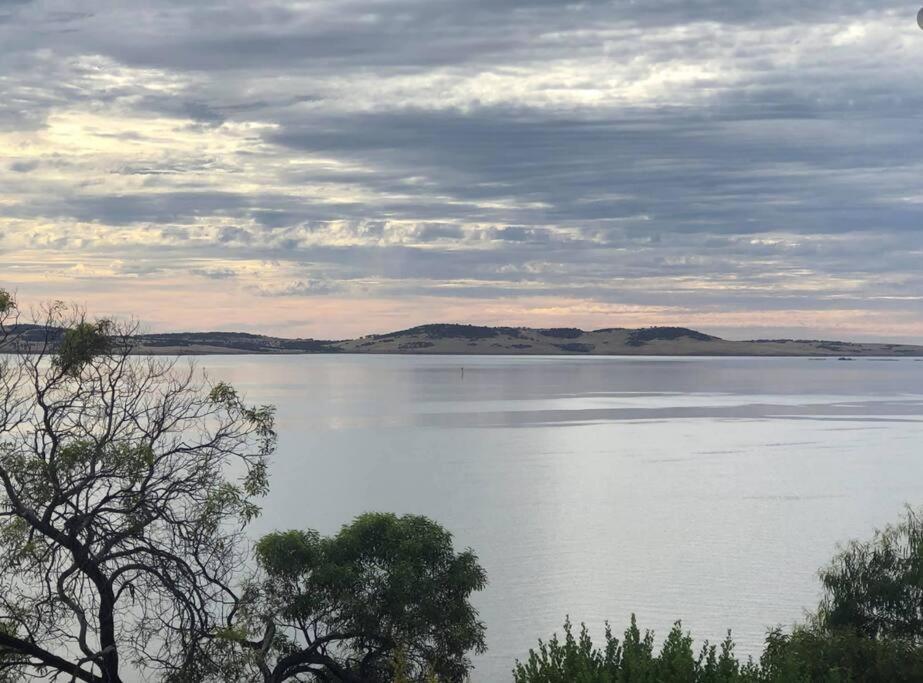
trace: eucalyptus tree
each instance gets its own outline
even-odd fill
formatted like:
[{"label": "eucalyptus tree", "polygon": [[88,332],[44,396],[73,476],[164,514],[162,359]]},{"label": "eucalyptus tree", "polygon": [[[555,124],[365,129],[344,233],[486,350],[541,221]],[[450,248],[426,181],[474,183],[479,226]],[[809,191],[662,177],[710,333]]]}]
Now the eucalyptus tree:
[{"label": "eucalyptus tree", "polygon": [[261,574],[250,585],[236,618],[229,620],[224,642],[236,644],[243,666],[238,672],[222,671],[220,680],[307,681],[339,681],[357,683],[404,681],[466,681],[472,665],[467,653],[485,651],[484,626],[468,598],[486,585],[486,576],[472,550],[454,551],[451,534],[436,523],[422,516],[366,513],[327,538],[314,531],[281,531],[264,536],[255,548]]},{"label": "eucalyptus tree", "polygon": [[876,531],[871,539],[862,541],[854,540],[841,549],[820,573],[824,591],[818,614],[818,621],[827,629],[853,631],[866,638],[903,640],[923,648],[923,511],[907,507],[903,520]]},{"label": "eucalyptus tree", "polygon": [[234,616],[236,578],[246,558],[242,530],[258,511],[256,500],[267,492],[267,460],[276,445],[272,407],[247,405],[230,385],[210,382],[193,367],[169,359],[132,354],[137,343],[135,326],[88,318],[57,303],[45,309],[37,326],[18,326],[16,302],[7,292],[0,292],[0,325],[8,354],[0,365],[0,673],[32,679],[65,675],[67,680],[117,683],[129,668],[140,668],[174,681],[203,680],[216,630]]}]

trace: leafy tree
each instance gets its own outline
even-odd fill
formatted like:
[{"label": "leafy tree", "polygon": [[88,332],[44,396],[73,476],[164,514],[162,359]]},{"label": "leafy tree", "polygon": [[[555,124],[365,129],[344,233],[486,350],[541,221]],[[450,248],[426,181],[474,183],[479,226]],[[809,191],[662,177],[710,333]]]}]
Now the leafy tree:
[{"label": "leafy tree", "polygon": [[[0,364],[0,671],[8,675],[66,675],[69,680],[115,683],[122,680],[126,664],[155,670],[176,681],[197,681],[209,666],[209,645],[232,603],[231,584],[243,559],[242,528],[258,511],[254,499],[266,493],[266,460],[275,447],[272,408],[247,406],[230,385],[204,383],[192,366],[182,367],[172,360],[134,356],[135,328],[106,321],[92,321],[59,305],[51,305],[38,325],[37,343],[16,344],[17,325],[5,327],[10,345],[20,351]],[[0,315],[14,316],[16,302],[6,293],[0,293]]]},{"label": "leafy tree", "polygon": [[0,288],[0,344],[4,343],[11,332],[11,328],[15,323],[18,318],[18,307],[14,296],[9,292]]},{"label": "leafy tree", "polygon": [[[486,584],[486,576],[471,549],[455,553],[450,533],[434,522],[422,516],[371,513],[362,515],[331,538],[312,531],[291,531],[268,534],[257,544],[257,557],[264,576],[253,584],[243,603],[240,621],[229,627],[230,637],[249,652],[248,664],[259,671],[265,681],[308,680],[361,681],[425,680],[464,681],[471,667],[467,651],[484,652],[484,627],[467,598]],[[247,639],[251,633],[259,633],[259,638]]]},{"label": "leafy tree", "polygon": [[918,645],[923,645],[923,520],[920,513],[908,508],[904,519],[899,523],[877,531],[871,540],[850,542],[820,573],[824,591],[824,597],[818,612],[819,619],[824,628],[853,630],[866,638],[888,638],[903,639]]},{"label": "leafy tree", "polygon": [[902,640],[887,638],[871,639],[851,630],[828,630],[812,625],[795,627],[789,635],[776,628],[768,634],[760,664],[761,680],[774,683],[803,682],[845,683],[862,681],[872,683],[913,683],[923,680],[923,649]]},{"label": "leafy tree", "polygon": [[63,372],[75,377],[79,377],[81,371],[88,363],[112,350],[114,342],[113,335],[114,329],[112,321],[103,319],[96,321],[77,320],[63,331],[57,343],[56,352],[52,360],[53,364]]}]

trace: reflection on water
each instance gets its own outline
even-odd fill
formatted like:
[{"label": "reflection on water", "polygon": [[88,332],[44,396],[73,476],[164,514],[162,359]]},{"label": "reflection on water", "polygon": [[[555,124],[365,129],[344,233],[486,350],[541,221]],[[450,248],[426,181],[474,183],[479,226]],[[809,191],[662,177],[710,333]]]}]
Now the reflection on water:
[{"label": "reflection on water", "polygon": [[918,456],[923,428],[923,363],[794,359],[280,356],[272,357],[210,357],[200,360],[211,375],[236,382],[253,400],[275,403],[279,409],[280,446],[273,468],[272,492],[256,530],[310,526],[328,533],[365,509],[420,513],[437,519],[454,532],[458,544],[475,548],[489,574],[490,586],[476,599],[488,629],[489,654],[479,659],[475,681],[506,680],[514,659],[558,627],[566,614],[600,632],[604,618],[621,628],[634,610],[642,623],[663,633],[677,617],[698,637],[717,641],[732,627],[742,652],[756,652],[768,625],[793,623],[817,598],[816,571],[840,542],[896,519],[904,502],[923,504],[923,460]]}]

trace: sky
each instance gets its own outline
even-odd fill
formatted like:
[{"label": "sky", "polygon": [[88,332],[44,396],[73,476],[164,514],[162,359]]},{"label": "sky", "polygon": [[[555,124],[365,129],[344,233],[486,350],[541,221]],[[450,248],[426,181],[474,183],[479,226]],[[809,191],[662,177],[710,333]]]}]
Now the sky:
[{"label": "sky", "polygon": [[735,339],[781,337],[923,341],[923,38],[915,5],[887,0],[583,0],[285,0],[106,1],[0,0],[0,287],[14,290],[26,306],[57,298],[85,305],[92,314],[138,317],[152,330],[235,330],[320,338],[343,338],[434,322],[598,328],[680,324]]}]

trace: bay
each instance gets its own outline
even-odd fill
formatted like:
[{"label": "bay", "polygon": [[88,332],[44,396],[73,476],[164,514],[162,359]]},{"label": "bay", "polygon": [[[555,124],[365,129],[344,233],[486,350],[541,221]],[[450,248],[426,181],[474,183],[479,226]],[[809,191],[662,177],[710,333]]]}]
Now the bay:
[{"label": "bay", "polygon": [[514,661],[560,626],[566,614],[601,636],[604,619],[621,631],[634,611],[641,625],[663,634],[677,618],[701,640],[720,641],[731,628],[740,653],[757,655],[768,626],[792,624],[820,595],[816,572],[842,542],[897,519],[905,503],[923,504],[923,363],[911,360],[772,358],[512,357],[310,355],[302,356],[210,356],[196,360],[212,377],[231,381],[254,401],[278,406],[279,449],[273,460],[271,490],[253,535],[277,528],[314,528],[329,534],[364,510],[425,514],[453,532],[457,545],[474,547],[488,573],[490,585],[474,599],[488,628],[488,653],[476,658],[475,681],[508,681]]}]

